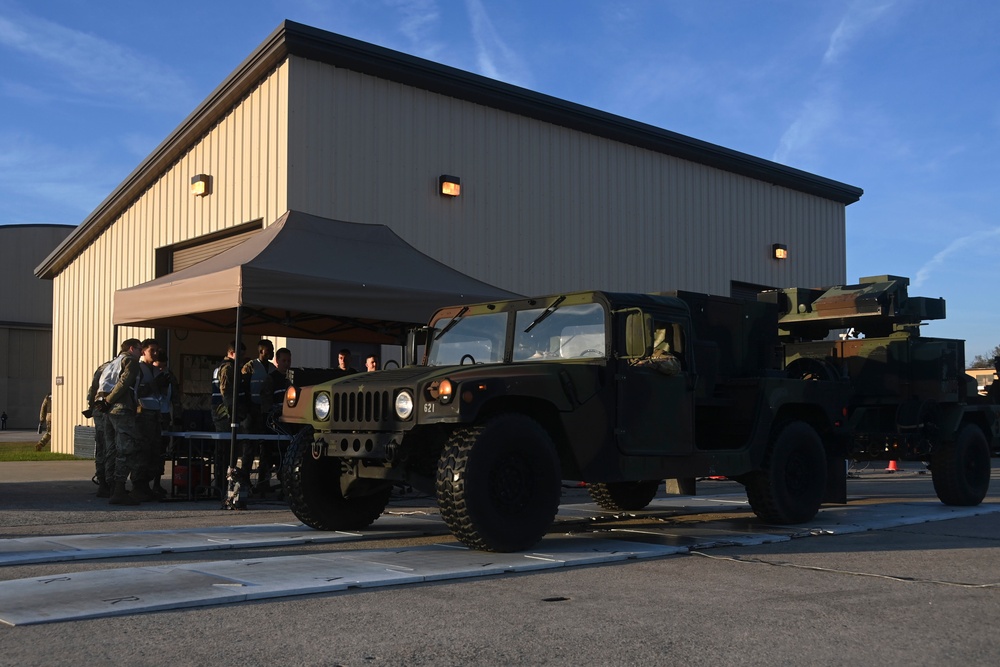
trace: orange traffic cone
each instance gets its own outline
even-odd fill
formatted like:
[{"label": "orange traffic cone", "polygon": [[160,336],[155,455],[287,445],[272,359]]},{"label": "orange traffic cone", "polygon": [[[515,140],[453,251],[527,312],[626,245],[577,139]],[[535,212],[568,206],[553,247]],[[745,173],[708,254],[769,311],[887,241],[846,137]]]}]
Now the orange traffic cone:
[{"label": "orange traffic cone", "polygon": [[898,461],[894,460],[890,460],[888,466],[885,470],[887,472],[893,472],[902,471],[902,468]]}]

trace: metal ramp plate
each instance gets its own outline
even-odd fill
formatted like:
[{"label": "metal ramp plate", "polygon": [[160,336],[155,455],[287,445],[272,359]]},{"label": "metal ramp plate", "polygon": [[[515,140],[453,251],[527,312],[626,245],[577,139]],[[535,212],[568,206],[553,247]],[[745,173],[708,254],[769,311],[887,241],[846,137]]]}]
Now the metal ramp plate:
[{"label": "metal ramp plate", "polygon": [[[813,522],[801,527],[769,526],[742,520],[723,520],[707,523],[630,526],[571,535],[549,535],[531,553],[495,554],[469,550],[454,542],[398,549],[369,549],[296,556],[287,556],[78,572],[0,582],[0,622],[15,625],[93,618],[343,590],[356,587],[372,587],[447,580],[658,557],[721,546],[762,544],[820,535],[843,534],[1000,512],[1000,502],[971,507],[947,507],[933,501],[824,508]],[[206,531],[175,531],[180,540],[226,541],[227,547],[252,545],[269,536],[269,544],[288,544],[302,535],[317,532],[278,524]],[[171,532],[120,534],[125,548],[147,548],[139,553],[162,553]],[[52,560],[74,560],[68,538],[42,538],[28,546],[37,550],[52,541]],[[384,516],[378,535],[414,534],[403,530],[405,518]],[[93,544],[95,553],[109,548],[105,540]],[[342,539],[360,538],[360,534],[343,534]]]},{"label": "metal ramp plate", "polygon": [[177,530],[19,538],[0,540],[0,566],[5,565],[82,560],[176,552],[187,552],[314,543],[330,543],[370,539],[411,537],[421,534],[447,534],[447,528],[439,518],[426,516],[398,516],[386,514],[381,517],[369,528],[360,532],[332,531],[317,531],[300,524],[272,524]]},{"label": "metal ramp plate", "polygon": [[289,556],[155,567],[119,568],[0,582],[0,621],[11,626],[112,616],[279,597],[464,578],[669,555],[687,550],[578,537],[556,537],[543,540],[544,551],[510,554],[495,554],[473,551],[452,543],[393,550],[369,550],[302,556]]}]

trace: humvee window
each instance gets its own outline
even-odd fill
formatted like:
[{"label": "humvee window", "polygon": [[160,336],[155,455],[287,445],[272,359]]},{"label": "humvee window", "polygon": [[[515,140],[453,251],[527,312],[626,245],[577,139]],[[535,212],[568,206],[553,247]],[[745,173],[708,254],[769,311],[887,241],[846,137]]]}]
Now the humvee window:
[{"label": "humvee window", "polygon": [[503,361],[507,319],[507,313],[489,313],[476,315],[466,315],[458,320],[451,320],[447,328],[438,330],[437,325],[444,322],[435,323],[435,333],[431,337],[432,341],[427,364],[431,366],[438,366],[477,363],[499,363]]},{"label": "humvee window", "polygon": [[531,325],[543,314],[544,308],[519,311],[516,315],[513,361],[560,360],[591,357],[604,357],[606,349],[605,313],[600,303],[561,306],[531,328]]}]

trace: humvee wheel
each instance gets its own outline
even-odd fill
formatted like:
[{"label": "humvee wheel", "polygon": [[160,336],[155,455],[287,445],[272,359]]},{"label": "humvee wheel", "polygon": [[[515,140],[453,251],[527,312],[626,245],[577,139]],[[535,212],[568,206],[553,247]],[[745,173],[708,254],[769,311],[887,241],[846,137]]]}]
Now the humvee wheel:
[{"label": "humvee wheel", "polygon": [[793,524],[809,521],[815,516],[822,502],[826,483],[826,454],[820,437],[810,425],[801,421],[793,421],[784,426],[771,444],[763,470],[746,475],[745,483],[748,500],[755,514],[764,521],[779,524]]},{"label": "humvee wheel", "polygon": [[980,504],[988,491],[991,472],[990,450],[982,430],[971,424],[967,424],[960,429],[954,442],[938,450],[932,455],[930,464],[934,489],[938,497],[944,504],[958,506],[974,506]]},{"label": "humvee wheel", "polygon": [[379,517],[387,504],[392,490],[391,484],[373,480],[366,494],[346,498],[342,495],[339,481],[341,472],[339,459],[328,457],[314,459],[311,454],[312,428],[305,428],[294,437],[289,446],[282,467],[282,481],[290,507],[297,518],[310,527],[320,530],[358,530],[368,526]]},{"label": "humvee wheel", "polygon": [[592,500],[605,510],[614,511],[625,511],[640,510],[646,507],[656,495],[659,485],[658,479],[649,481],[596,483],[588,484],[588,492]]},{"label": "humvee wheel", "polygon": [[524,414],[500,414],[480,425],[458,430],[449,438],[439,459],[436,490],[441,516],[457,539],[471,548],[499,552],[511,552],[530,548],[543,537],[555,518],[561,495],[561,472],[555,448],[549,435],[538,423]]}]

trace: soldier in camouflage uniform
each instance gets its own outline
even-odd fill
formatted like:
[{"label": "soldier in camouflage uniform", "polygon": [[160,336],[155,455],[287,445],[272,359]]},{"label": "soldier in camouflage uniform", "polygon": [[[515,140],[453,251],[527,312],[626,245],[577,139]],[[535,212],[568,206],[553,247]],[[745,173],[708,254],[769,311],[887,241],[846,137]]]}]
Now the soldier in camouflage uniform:
[{"label": "soldier in camouflage uniform", "polygon": [[[258,357],[247,362],[241,367],[241,375],[248,388],[248,432],[254,434],[267,434],[272,432],[266,427],[266,420],[271,408],[272,399],[270,386],[264,387],[274,366],[271,361],[274,357],[274,347],[271,341],[263,339],[258,342]],[[271,462],[271,453],[268,441],[258,440],[246,440],[243,447],[242,459],[241,482],[249,487],[252,466],[255,458],[259,456],[258,485],[253,490],[253,494],[264,496],[269,485]]]},{"label": "soldier in camouflage uniform", "polygon": [[95,474],[98,484],[97,498],[111,498],[111,485],[114,480],[115,460],[116,460],[114,440],[110,440],[110,447],[106,438],[107,420],[107,414],[99,404],[97,396],[100,386],[100,378],[106,368],[113,360],[100,364],[95,372],[87,396],[88,407],[95,424]]},{"label": "soldier in camouflage uniform", "polygon": [[159,351],[159,343],[152,338],[142,341],[142,353],[138,365],[138,380],[136,386],[136,424],[139,432],[140,458],[139,471],[133,471],[133,495],[145,500],[164,497],[166,492],[158,483],[155,489],[150,487],[151,481],[159,478],[163,471],[163,453],[160,446],[161,438],[161,386],[157,379],[160,372],[153,364]]},{"label": "soldier in camouflage uniform", "polygon": [[[136,420],[137,403],[135,390],[139,377],[139,357],[141,353],[141,347],[133,344],[127,354],[119,355],[121,368],[114,386],[105,398],[105,402],[108,406],[109,420],[115,433],[116,443],[115,483],[109,504],[135,505],[142,501],[152,499],[147,485],[145,494],[142,490],[143,482],[139,477],[143,472],[141,436]],[[126,482],[131,475],[134,492],[130,495],[126,488]]]},{"label": "soldier in camouflage uniform", "polygon": [[[182,406],[180,386],[176,376],[168,369],[168,356],[165,350],[160,349],[154,360],[154,365],[159,372],[156,377],[157,386],[160,396],[160,431],[168,431],[175,427],[179,430],[181,423]],[[161,479],[165,471],[164,465],[170,438],[160,435],[154,459],[158,461],[152,487],[153,493],[159,496],[166,494],[166,490],[161,487]]]},{"label": "soldier in camouflage uniform", "polygon": [[39,422],[39,432],[42,433],[44,428],[44,433],[41,439],[36,445],[36,451],[41,451],[50,444],[51,436],[51,403],[52,405],[51,393],[44,398],[40,409]]},{"label": "soldier in camouflage uniform", "polygon": [[139,339],[131,338],[122,342],[119,353],[115,358],[103,365],[96,375],[98,379],[93,399],[89,405],[94,415],[101,415],[100,421],[95,418],[95,426],[103,423],[103,438],[105,445],[105,455],[104,478],[109,488],[109,495],[114,486],[116,477],[117,451],[117,434],[109,415],[110,407],[105,399],[118,381],[124,358],[132,356],[137,357],[141,352],[141,343]]},{"label": "soldier in camouflage uniform", "polygon": [[[226,357],[215,371],[213,382],[214,424],[217,432],[231,432],[231,423],[235,418],[238,432],[247,433],[247,418],[248,414],[247,385],[236,366],[239,360],[237,356],[237,343],[234,341],[229,344]],[[223,495],[227,487],[226,475],[228,467],[235,466],[236,451],[230,452],[231,444],[218,440],[215,461],[215,486]],[[233,382],[239,383],[238,395],[235,405],[233,401]],[[246,347],[239,342],[240,358]]]}]

